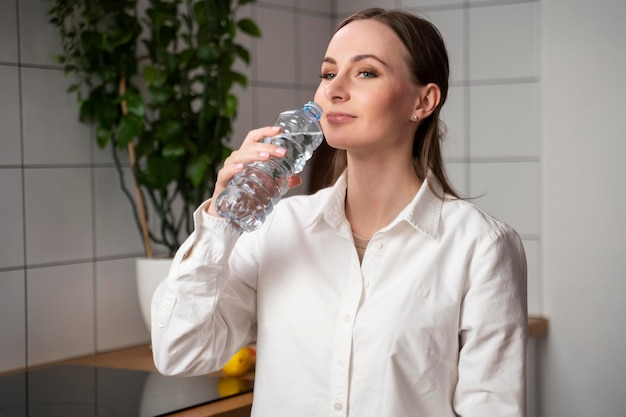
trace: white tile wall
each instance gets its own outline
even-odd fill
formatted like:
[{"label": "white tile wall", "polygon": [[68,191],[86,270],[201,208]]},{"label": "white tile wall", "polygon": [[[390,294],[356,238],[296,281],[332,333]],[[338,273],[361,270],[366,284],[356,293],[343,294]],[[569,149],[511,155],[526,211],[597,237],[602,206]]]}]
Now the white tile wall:
[{"label": "white tile wall", "polygon": [[298,101],[299,93],[292,88],[279,89],[273,88],[255,87],[256,103],[263,103],[256,106],[256,126],[269,126],[274,122],[278,114],[283,111],[299,107],[303,104]]},{"label": "white tile wall", "polygon": [[298,45],[298,56],[299,70],[297,76],[297,82],[302,85],[313,86],[318,86],[320,79],[319,79],[321,63],[323,58],[334,27],[328,18],[322,17],[301,15],[299,18],[297,30],[299,42]]},{"label": "white tile wall", "polygon": [[397,0],[336,0],[336,10],[340,17],[345,17],[343,15],[350,14],[357,11],[370,7],[395,8],[399,5]]},{"label": "white tile wall", "polygon": [[287,7],[292,8],[296,5],[297,1],[298,0],[262,0],[258,3],[262,4]]},{"label": "white tile wall", "polygon": [[460,197],[469,197],[468,180],[467,182],[469,165],[470,164],[461,162],[446,162],[446,172],[449,180],[452,186]]},{"label": "white tile wall", "polygon": [[17,67],[0,65],[0,91],[3,91],[0,95],[0,165],[19,165],[21,161],[20,122],[19,74]]},{"label": "white tile wall", "polygon": [[16,8],[17,0],[0,0],[0,39],[3,39],[0,43],[0,62],[6,62],[17,63],[18,59],[16,12]]},{"label": "white tile wall", "polygon": [[[116,256],[135,253],[142,254],[144,250],[140,235],[132,214],[131,204],[123,193],[120,186],[118,173],[116,168],[103,167],[94,169],[94,195],[95,247],[95,254],[97,258]],[[126,186],[132,195],[134,195],[133,178],[130,168],[124,168]]]},{"label": "white tile wall", "polygon": [[52,263],[93,258],[93,222],[91,176],[91,168],[46,168],[44,169],[25,169],[25,192],[26,258],[28,265]]},{"label": "white tile wall", "polygon": [[25,279],[23,270],[10,271],[0,272],[0,334],[2,334],[0,341],[0,370],[7,370],[23,368],[26,364],[26,310],[25,287]]},{"label": "white tile wall", "polygon": [[457,82],[466,78],[465,51],[466,28],[465,21],[465,9],[459,9],[426,12],[426,17],[439,29],[445,42],[449,57],[450,65],[450,79],[451,83]]},{"label": "white tile wall", "polygon": [[2,196],[0,200],[0,269],[5,268],[18,267],[24,265],[24,231],[22,189],[22,173],[21,169],[0,169],[0,192]]},{"label": "white tile wall", "polygon": [[538,76],[539,53],[538,2],[525,2],[525,3],[501,5],[497,6],[470,8],[470,30],[469,34],[470,46],[470,75],[472,80],[520,78]]},{"label": "white tile wall", "polygon": [[95,352],[94,333],[94,290],[93,267],[90,263],[29,269],[27,281],[27,299],[28,365],[30,366],[72,357],[85,355]]},{"label": "white tile wall", "polygon": [[135,278],[135,260],[131,258],[117,260],[96,262],[96,338],[97,342],[96,350],[105,351],[126,346],[145,344],[150,343],[150,336],[142,316],[138,302],[137,285]]},{"label": "white tile wall", "polygon": [[400,1],[402,8],[428,7],[453,6],[462,7],[464,0],[402,0]]},{"label": "white tile wall", "polygon": [[231,148],[238,149],[245,138],[248,132],[256,127],[253,123],[253,115],[255,114],[255,110],[253,107],[253,88],[249,86],[246,88],[236,87],[234,93],[238,98],[238,114],[233,124],[233,132],[230,143]]},{"label": "white tile wall", "polygon": [[298,103],[303,104],[309,101],[313,100],[317,87],[316,85],[314,88],[300,90],[297,95],[298,97]]},{"label": "white tile wall", "polygon": [[56,65],[53,57],[61,51],[61,42],[58,34],[46,15],[51,6],[50,2],[46,0],[19,0],[19,15],[20,23],[19,27],[21,59],[21,64],[50,65]]},{"label": "white tile wall", "polygon": [[320,12],[328,15],[332,9],[332,5],[333,1],[331,0],[296,0],[298,6],[301,11],[311,11]]},{"label": "white tile wall", "polygon": [[538,236],[540,232],[539,211],[540,196],[539,183],[539,164],[535,162],[526,162],[522,163],[516,162],[500,162],[496,163],[471,163],[471,185],[470,192],[472,196],[480,196],[475,202],[487,212],[512,226],[522,236]]},{"label": "white tile wall", "polygon": [[64,71],[34,68],[22,68],[22,89],[24,158],[25,164],[85,164],[90,163],[91,146],[90,131],[87,125],[78,123],[78,109],[75,96],[66,93],[67,87],[71,84],[71,80],[64,75]]},{"label": "white tile wall", "polygon": [[442,108],[441,117],[446,127],[446,138],[442,145],[443,154],[445,158],[463,158],[468,154],[467,145],[466,118],[466,111],[465,98],[467,89],[464,87],[450,87],[448,91],[448,96]]},{"label": "white tile wall", "polygon": [[254,41],[256,45],[256,68],[255,77],[260,82],[285,83],[291,85],[295,83],[295,43],[293,35],[287,36],[284,33],[294,34],[295,30],[294,13],[289,11],[257,8],[256,19],[263,32],[263,37]]},{"label": "white tile wall", "polygon": [[470,154],[473,157],[528,157],[535,158],[539,157],[539,83],[529,83],[494,85],[483,85],[471,87],[470,92],[470,107],[472,116],[470,130],[471,145]]},{"label": "white tile wall", "polygon": [[[257,39],[259,38],[254,38],[246,34],[239,32],[235,38],[235,42],[239,43],[249,51],[251,60],[255,59],[252,48],[253,48],[253,39]],[[247,65],[241,59],[237,59],[233,68],[233,70],[241,73],[250,79],[252,75],[252,65]],[[254,20],[253,14],[254,12],[252,5],[245,5],[238,10],[236,17],[238,19],[248,18]],[[262,32],[263,32],[263,28],[259,28]]]},{"label": "white tile wall", "polygon": [[535,240],[524,240],[523,243],[527,260],[528,275],[527,279],[528,301],[528,310],[529,314],[543,314],[542,303],[541,274],[541,267],[540,263],[541,259],[541,245],[539,241]]}]

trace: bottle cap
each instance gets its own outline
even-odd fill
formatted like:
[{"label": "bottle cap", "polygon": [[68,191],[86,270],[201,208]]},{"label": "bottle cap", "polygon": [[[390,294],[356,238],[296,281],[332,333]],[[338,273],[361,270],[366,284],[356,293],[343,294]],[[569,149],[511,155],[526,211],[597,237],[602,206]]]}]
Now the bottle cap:
[{"label": "bottle cap", "polygon": [[320,106],[316,103],[312,101],[310,101],[305,104],[304,103],[303,109],[306,113],[312,116],[315,120],[315,121],[319,121],[321,118],[322,114],[322,110]]}]

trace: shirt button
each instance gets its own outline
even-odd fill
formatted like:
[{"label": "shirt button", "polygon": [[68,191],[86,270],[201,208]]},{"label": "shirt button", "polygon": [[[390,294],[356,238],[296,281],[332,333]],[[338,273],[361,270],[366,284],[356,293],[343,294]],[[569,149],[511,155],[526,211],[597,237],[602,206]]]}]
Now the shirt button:
[{"label": "shirt button", "polygon": [[334,403],[334,406],[333,406],[336,411],[341,411],[343,408],[342,404],[338,402]]},{"label": "shirt button", "polygon": [[378,243],[376,246],[377,249],[382,249],[383,247],[383,243]]},{"label": "shirt button", "polygon": [[370,284],[370,281],[365,281],[364,283],[364,287],[367,288],[369,288]]}]

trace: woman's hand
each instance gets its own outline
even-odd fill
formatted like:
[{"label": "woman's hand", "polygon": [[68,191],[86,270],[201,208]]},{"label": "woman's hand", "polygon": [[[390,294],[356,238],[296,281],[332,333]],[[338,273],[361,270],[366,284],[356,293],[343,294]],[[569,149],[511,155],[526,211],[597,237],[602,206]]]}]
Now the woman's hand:
[{"label": "woman's hand", "polygon": [[[239,149],[232,152],[230,156],[225,160],[222,168],[218,173],[212,198],[209,207],[206,209],[209,214],[219,217],[215,207],[215,201],[221,192],[226,188],[227,184],[235,175],[243,170],[246,164],[259,161],[268,161],[271,157],[280,158],[285,156],[286,150],[278,146],[260,142],[265,138],[277,135],[280,131],[280,127],[263,127],[249,132]],[[289,187],[294,188],[302,183],[301,177],[294,175],[289,178]]]}]

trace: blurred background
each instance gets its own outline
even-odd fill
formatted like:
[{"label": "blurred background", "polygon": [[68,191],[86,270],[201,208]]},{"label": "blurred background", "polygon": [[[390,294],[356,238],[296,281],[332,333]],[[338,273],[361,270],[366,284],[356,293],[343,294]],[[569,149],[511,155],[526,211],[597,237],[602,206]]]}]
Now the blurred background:
[{"label": "blurred background", "polygon": [[[487,211],[513,226],[523,238],[529,265],[529,313],[547,316],[551,323],[548,336],[532,340],[529,349],[529,416],[559,417],[622,416],[626,413],[626,302],[626,187],[624,110],[626,54],[626,3],[622,0],[401,0],[264,0],[241,10],[256,21],[264,35],[259,39],[242,39],[253,55],[251,66],[238,68],[250,78],[250,87],[237,90],[240,105],[232,146],[237,147],[250,128],[271,124],[278,112],[294,108],[311,99],[317,86],[320,62],[337,22],[351,12],[373,5],[407,10],[425,15],[440,28],[448,47],[452,68],[449,98],[443,110],[449,136],[445,145],[446,164],[453,182],[463,196],[482,196],[474,201]],[[65,92],[71,82],[52,58],[61,49],[57,34],[45,15],[51,4],[45,0],[0,0],[0,372],[131,346],[150,343],[139,309],[135,279],[135,258],[143,255],[143,248],[109,152],[95,147],[93,129],[78,122],[75,98]]]}]

